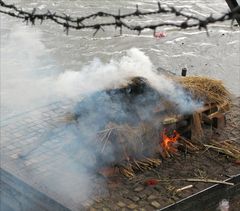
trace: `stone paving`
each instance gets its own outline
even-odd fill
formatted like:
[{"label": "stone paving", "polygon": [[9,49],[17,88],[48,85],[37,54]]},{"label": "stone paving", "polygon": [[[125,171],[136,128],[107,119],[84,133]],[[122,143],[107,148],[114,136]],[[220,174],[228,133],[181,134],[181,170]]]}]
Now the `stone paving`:
[{"label": "stone paving", "polygon": [[[64,196],[65,193],[61,193],[62,189],[58,189],[58,185],[54,184],[54,180],[58,180],[55,183],[59,182],[59,176],[70,179],[76,183],[67,183],[72,187],[67,187],[73,191],[78,191],[79,174],[72,174],[63,171],[63,166],[70,166],[72,161],[64,150],[70,142],[64,139],[64,130],[59,126],[67,112],[71,107],[71,102],[65,103],[56,102],[47,106],[10,118],[1,122],[1,168],[2,168],[21,179],[28,184],[41,191],[63,204],[73,209],[74,209],[73,203]],[[61,181],[62,185],[65,181]]]},{"label": "stone paving", "polygon": [[[44,165],[46,168],[46,161],[51,158],[52,158],[51,154],[65,143],[60,143],[57,139],[58,136],[61,136],[61,132],[57,129],[55,117],[60,117],[64,115],[64,110],[67,106],[61,106],[57,103],[54,104],[52,104],[46,108],[42,108],[38,110],[14,117],[5,121],[1,122],[1,165],[2,167],[19,176],[25,173],[29,166],[34,166],[38,172],[42,172],[45,170]],[[44,139],[47,132],[50,131],[55,134],[56,139],[49,141]],[[54,159],[55,161],[61,155],[57,153]],[[53,160],[50,160],[49,163],[53,162]]]},{"label": "stone paving", "polygon": [[[221,165],[211,164],[213,158],[211,154],[203,161],[202,156],[198,158],[190,155],[186,157],[172,159],[159,168],[152,171],[137,175],[135,179],[129,180],[120,177],[113,181],[104,179],[100,176],[93,176],[89,177],[82,169],[78,169],[79,163],[69,152],[73,151],[75,146],[66,135],[63,120],[66,115],[72,108],[72,102],[57,102],[46,106],[8,119],[1,122],[1,167],[21,179],[28,184],[39,190],[72,210],[143,210],[155,210],[160,209],[164,205],[173,203],[178,200],[202,189],[209,185],[203,184],[194,184],[193,190],[186,191],[178,195],[173,195],[171,184],[162,184],[151,187],[145,186],[142,182],[147,178],[167,178],[165,177],[173,178],[177,176],[190,177],[196,174],[195,170],[199,167],[202,172],[208,173],[216,178],[224,173],[230,175],[240,171],[236,168],[220,159]],[[190,183],[176,183],[174,186],[179,188]],[[99,197],[91,198],[92,192]],[[222,177],[218,179],[225,179]]]},{"label": "stone paving", "polygon": [[[77,194],[81,189],[86,187],[82,183],[81,178],[85,178],[81,171],[77,171],[75,167],[74,160],[70,158],[66,150],[71,144],[68,139],[64,139],[65,131],[61,126],[62,121],[71,107],[71,102],[65,103],[58,102],[8,119],[1,122],[1,167],[30,185],[51,197],[72,210],[133,210],[142,207],[146,207],[141,210],[150,210],[160,208],[160,204],[157,198],[157,191],[152,189],[147,189],[141,185],[133,188],[132,192],[128,188],[132,186],[127,184],[110,199],[107,197],[104,202],[104,196],[109,196],[110,192],[106,190],[108,186],[106,180],[99,176],[90,178],[92,182],[99,185],[94,187],[94,195],[101,196],[102,198],[93,198],[85,200],[92,193],[84,192],[85,197]],[[70,167],[74,167],[74,171],[71,171]],[[63,186],[66,182],[66,187]]]}]

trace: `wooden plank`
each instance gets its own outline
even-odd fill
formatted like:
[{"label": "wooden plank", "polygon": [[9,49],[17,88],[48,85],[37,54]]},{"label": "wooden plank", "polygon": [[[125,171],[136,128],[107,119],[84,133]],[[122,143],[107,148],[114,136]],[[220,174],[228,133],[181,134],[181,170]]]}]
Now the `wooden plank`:
[{"label": "wooden plank", "polygon": [[207,104],[197,110],[196,112],[199,113],[205,112],[209,110],[215,108],[213,107],[217,107],[217,105],[212,103],[213,104]]}]

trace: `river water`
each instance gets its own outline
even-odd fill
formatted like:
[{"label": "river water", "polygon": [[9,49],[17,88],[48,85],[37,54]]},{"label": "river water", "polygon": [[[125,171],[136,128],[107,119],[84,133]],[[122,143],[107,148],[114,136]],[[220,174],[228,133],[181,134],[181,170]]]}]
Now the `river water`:
[{"label": "river water", "polygon": [[[180,74],[182,68],[186,66],[189,75],[205,75],[223,80],[232,93],[236,95],[240,95],[239,81],[240,81],[240,31],[238,27],[230,28],[230,22],[219,23],[215,24],[209,28],[210,37],[208,37],[205,31],[200,31],[196,29],[182,30],[166,27],[159,28],[158,31],[165,32],[166,37],[158,39],[153,37],[151,31],[146,31],[140,37],[133,32],[124,30],[122,36],[119,36],[119,32],[110,27],[105,29],[105,32],[100,31],[95,37],[92,36],[93,32],[88,30],[82,31],[70,31],[69,35],[65,34],[61,26],[45,21],[42,25],[36,24],[36,26],[26,26],[19,20],[1,14],[1,72],[3,113],[7,115],[17,113],[13,110],[18,105],[23,107],[22,111],[31,108],[30,103],[36,100],[40,104],[45,104],[43,98],[47,98],[46,103],[51,97],[47,93],[50,88],[39,77],[45,74],[49,75],[67,71],[79,71],[87,64],[96,58],[100,59],[103,63],[107,63],[111,60],[116,60],[126,54],[126,51],[134,47],[145,53],[153,63],[155,69],[159,67],[176,74]],[[76,16],[83,16],[100,10],[115,13],[120,9],[122,13],[132,12],[136,7],[137,3],[142,10],[151,10],[157,8],[156,0],[147,0],[135,1],[125,0],[121,1],[109,0],[100,1],[94,0],[85,1],[81,0],[63,0],[53,1],[43,0],[39,1],[35,0],[19,0],[17,1],[10,1],[25,9],[29,9],[36,7],[40,11],[45,12],[47,9]],[[227,10],[228,6],[224,0],[167,0],[162,4],[173,5],[179,8],[183,8],[187,12],[193,13],[201,17],[211,13],[218,15]],[[144,18],[135,21],[148,23],[159,19],[164,20],[175,20],[171,15],[164,15]],[[25,78],[31,76],[31,80]]]}]

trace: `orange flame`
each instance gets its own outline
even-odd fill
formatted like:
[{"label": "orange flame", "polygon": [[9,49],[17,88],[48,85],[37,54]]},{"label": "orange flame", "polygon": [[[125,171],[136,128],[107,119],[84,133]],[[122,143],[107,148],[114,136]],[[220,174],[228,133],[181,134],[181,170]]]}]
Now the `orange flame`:
[{"label": "orange flame", "polygon": [[175,130],[173,131],[173,135],[169,137],[169,136],[166,135],[166,130],[165,130],[161,133],[162,139],[161,145],[162,149],[166,152],[169,152],[176,153],[177,151],[178,150],[174,147],[174,143],[176,143],[180,136],[180,134]]}]

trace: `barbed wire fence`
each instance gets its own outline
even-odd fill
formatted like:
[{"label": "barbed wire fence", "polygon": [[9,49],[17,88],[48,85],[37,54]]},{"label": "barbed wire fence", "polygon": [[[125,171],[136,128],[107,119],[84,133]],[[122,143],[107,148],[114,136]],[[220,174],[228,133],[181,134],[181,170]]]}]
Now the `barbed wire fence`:
[{"label": "barbed wire fence", "polygon": [[[18,7],[13,4],[8,4],[1,0],[0,1],[0,13],[8,15],[23,20],[26,24],[30,23],[34,26],[37,20],[41,24],[45,21],[51,21],[59,25],[63,26],[65,32],[68,34],[70,29],[81,30],[87,29],[91,29],[95,30],[93,36],[100,30],[104,31],[104,27],[114,27],[119,30],[121,36],[124,28],[129,30],[138,32],[139,36],[143,31],[148,29],[153,31],[153,34],[155,34],[157,29],[163,26],[170,26],[175,27],[181,29],[193,28],[204,29],[208,33],[208,26],[213,23],[222,22],[229,20],[231,20],[231,27],[233,24],[235,19],[240,19],[240,8],[239,6],[232,10],[223,14],[218,17],[213,17],[212,13],[208,17],[202,18],[198,17],[193,14],[185,13],[182,9],[178,9],[172,6],[163,6],[159,1],[157,4],[157,8],[154,10],[145,12],[139,9],[138,5],[136,5],[136,10],[132,12],[123,15],[119,9],[118,14],[114,14],[100,11],[86,16],[77,17],[73,17],[69,15],[63,14],[58,14],[57,12],[49,11],[42,13],[37,13],[37,8],[33,8],[32,11],[26,11]],[[124,20],[130,17],[139,17],[137,18],[145,17],[158,14],[171,14],[177,17],[182,17],[184,20],[175,22],[171,21],[162,21],[157,23],[151,24],[144,24],[146,25],[135,23],[136,24],[131,24]],[[98,17],[103,18],[112,18],[112,21],[108,22],[87,23],[87,20],[94,20]]]}]

